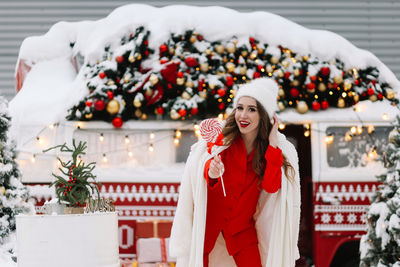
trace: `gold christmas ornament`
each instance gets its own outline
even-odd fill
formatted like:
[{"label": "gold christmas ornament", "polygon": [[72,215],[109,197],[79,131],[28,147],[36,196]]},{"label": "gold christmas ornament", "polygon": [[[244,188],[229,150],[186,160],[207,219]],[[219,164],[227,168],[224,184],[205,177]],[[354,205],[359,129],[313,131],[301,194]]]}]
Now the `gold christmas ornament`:
[{"label": "gold christmas ornament", "polygon": [[307,92],[312,94],[315,93],[316,89],[315,91],[315,88],[311,89],[307,88]]},{"label": "gold christmas ornament", "polygon": [[257,49],[258,54],[262,55],[264,53],[264,49],[260,47]]},{"label": "gold christmas ornament", "polygon": [[292,83],[293,87],[295,87],[299,86],[300,83],[299,80],[295,79],[295,81],[294,79]]},{"label": "gold christmas ornament", "polygon": [[147,120],[148,117],[146,113],[143,113],[141,116],[142,121],[143,120]]},{"label": "gold christmas ornament", "polygon": [[191,99],[191,97],[189,93],[185,91],[184,91],[181,96],[182,96],[183,99],[187,100]]},{"label": "gold christmas ornament", "polygon": [[242,49],[241,54],[243,57],[247,57],[248,53],[248,51],[247,50],[243,50]]},{"label": "gold christmas ornament", "polygon": [[234,44],[229,44],[226,49],[228,53],[235,53],[236,49],[236,48]]},{"label": "gold christmas ornament", "polygon": [[136,117],[139,118],[142,116],[142,111],[140,109],[136,109],[134,114],[135,114]]},{"label": "gold christmas ornament", "polygon": [[110,80],[107,82],[107,86],[108,84],[110,86],[115,84],[116,83],[112,80]]},{"label": "gold christmas ornament", "polygon": [[395,91],[392,89],[387,89],[386,92],[386,97],[390,100],[395,98]]},{"label": "gold christmas ornament", "polygon": [[272,66],[268,64],[266,67],[266,72],[268,73],[272,73],[273,71],[273,70]]},{"label": "gold christmas ornament", "polygon": [[159,79],[157,75],[153,74],[151,74],[149,80],[152,86],[153,85],[154,85],[158,83]]},{"label": "gold christmas ornament", "polygon": [[336,76],[333,78],[333,79],[336,84],[338,84],[342,83],[343,79],[344,78],[340,75]]},{"label": "gold christmas ornament", "polygon": [[201,91],[200,90],[199,95],[201,98],[206,99],[207,97],[207,92],[205,91]]},{"label": "gold christmas ornament", "polygon": [[209,64],[207,63],[204,63],[200,64],[200,70],[203,72],[207,72],[209,69]]},{"label": "gold christmas ornament", "polygon": [[280,90],[279,88],[278,94],[280,97],[284,97],[285,95],[285,91],[281,88]]},{"label": "gold christmas ornament", "polygon": [[289,61],[285,60],[283,60],[282,63],[281,63],[284,68],[288,68],[290,64]]},{"label": "gold christmas ornament", "polygon": [[249,58],[253,60],[257,58],[257,52],[251,52],[250,56],[251,57]]},{"label": "gold christmas ornament", "polygon": [[86,120],[87,119],[91,119],[93,117],[93,113],[88,113],[86,114],[85,115]]},{"label": "gold christmas ornament", "polygon": [[130,82],[130,78],[128,76],[124,76],[123,80],[125,84],[126,83],[129,83]]},{"label": "gold christmas ornament", "polygon": [[246,75],[247,71],[247,68],[244,66],[242,66],[238,69],[240,70],[240,74],[242,75]]},{"label": "gold christmas ornament", "polygon": [[226,48],[222,45],[218,45],[215,47],[215,51],[219,54],[220,54],[224,53],[225,49]]},{"label": "gold christmas ornament", "polygon": [[172,119],[176,120],[179,119],[180,116],[176,110],[172,109],[170,113],[171,120]]},{"label": "gold christmas ornament", "polygon": [[212,52],[212,50],[208,49],[206,49],[205,52],[206,55],[210,55]]},{"label": "gold christmas ornament", "polygon": [[306,102],[304,101],[300,101],[297,103],[296,110],[301,114],[303,114],[307,112],[308,110],[308,106]]},{"label": "gold christmas ornament", "polygon": [[169,48],[169,53],[170,55],[174,55],[175,53],[175,49],[173,48]]},{"label": "gold christmas ornament", "polygon": [[303,61],[308,61],[309,57],[308,56],[304,56],[302,57]]},{"label": "gold christmas ornament", "polygon": [[183,78],[177,78],[176,81],[177,85],[181,85],[180,86],[184,84],[185,83],[185,79]]},{"label": "gold christmas ornament", "polygon": [[135,62],[136,59],[135,59],[133,55],[130,55],[128,58],[129,62],[131,63]]},{"label": "gold christmas ornament", "polygon": [[324,83],[320,82],[322,83],[319,83],[318,88],[318,90],[322,92],[326,91],[327,87]]},{"label": "gold christmas ornament", "polygon": [[284,78],[284,74],[282,70],[280,69],[279,68],[276,72],[278,76],[282,78],[283,76]]},{"label": "gold christmas ornament", "polygon": [[299,76],[300,74],[300,70],[296,68],[296,69],[293,70],[293,74],[296,76]]},{"label": "gold christmas ornament", "polygon": [[230,62],[226,64],[226,68],[228,72],[234,72],[235,68],[235,64],[234,64]]},{"label": "gold christmas ornament", "polygon": [[191,88],[193,88],[194,84],[192,80],[188,80],[187,82],[186,80],[185,86]]},{"label": "gold christmas ornament", "polygon": [[145,95],[149,97],[151,97],[153,94],[153,90],[151,89],[149,89],[145,91]]},{"label": "gold christmas ornament", "polygon": [[357,94],[356,93],[353,97],[354,101],[357,103],[359,100],[359,95]]},{"label": "gold christmas ornament", "polygon": [[344,82],[344,86],[345,90],[350,90],[352,86],[352,82],[348,80],[345,80]]},{"label": "gold christmas ornament", "polygon": [[116,114],[116,112],[117,114],[120,108],[120,105],[118,101],[114,100],[112,100],[108,102],[107,107],[107,112],[108,112],[112,115]]},{"label": "gold christmas ornament", "polygon": [[273,55],[270,59],[270,62],[275,65],[279,63],[279,58],[274,56]]},{"label": "gold christmas ornament", "polygon": [[142,55],[140,54],[138,54],[136,58],[138,59],[136,60],[141,60],[142,59]]},{"label": "gold christmas ornament", "polygon": [[283,102],[279,101],[278,103],[278,107],[280,111],[286,110],[285,109],[285,104],[284,106]]},{"label": "gold christmas ornament", "polygon": [[339,98],[337,105],[337,107],[342,108],[346,107],[345,106],[345,102],[343,98]]},{"label": "gold christmas ornament", "polygon": [[370,101],[374,102],[378,100],[377,95],[373,94],[375,95],[371,95],[369,98]]},{"label": "gold christmas ornament", "polygon": [[1,195],[5,195],[6,190],[4,186],[1,186],[0,189],[0,193]]},{"label": "gold christmas ornament", "polygon": [[140,100],[135,98],[133,102],[134,107],[138,108],[141,107],[142,104]]},{"label": "gold christmas ornament", "polygon": [[190,38],[190,42],[193,43],[195,43],[197,40],[196,36],[192,35]]},{"label": "gold christmas ornament", "polygon": [[215,88],[215,84],[210,83],[209,86],[209,88],[213,90]]}]

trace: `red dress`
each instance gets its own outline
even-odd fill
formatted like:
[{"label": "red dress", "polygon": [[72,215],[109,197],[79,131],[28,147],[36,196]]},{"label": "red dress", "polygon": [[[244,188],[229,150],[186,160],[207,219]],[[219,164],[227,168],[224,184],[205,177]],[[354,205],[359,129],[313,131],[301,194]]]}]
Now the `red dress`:
[{"label": "red dress", "polygon": [[208,263],[208,255],[212,250],[218,237],[220,232],[223,234],[229,255],[234,255],[245,248],[258,243],[257,235],[255,227],[255,222],[253,218],[260,193],[263,188],[266,192],[273,193],[277,191],[281,185],[281,168],[283,161],[281,149],[268,146],[265,156],[267,162],[263,180],[261,183],[253,168],[252,160],[254,156],[255,149],[248,156],[243,139],[239,136],[231,145],[220,154],[225,170],[223,177],[226,193],[226,197],[224,197],[220,179],[209,179],[208,172],[211,159],[205,165],[204,175],[208,185],[207,194],[207,209],[206,226],[204,246],[204,255]]}]

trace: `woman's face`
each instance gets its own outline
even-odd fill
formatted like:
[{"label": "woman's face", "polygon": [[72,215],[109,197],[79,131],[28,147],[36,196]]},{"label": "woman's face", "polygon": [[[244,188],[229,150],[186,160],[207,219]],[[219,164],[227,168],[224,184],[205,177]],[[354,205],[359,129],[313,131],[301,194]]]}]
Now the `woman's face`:
[{"label": "woman's face", "polygon": [[238,102],[235,114],[235,120],[242,135],[252,135],[257,136],[259,123],[260,121],[260,116],[258,110],[256,101],[254,98],[247,96],[242,96],[238,101]]}]

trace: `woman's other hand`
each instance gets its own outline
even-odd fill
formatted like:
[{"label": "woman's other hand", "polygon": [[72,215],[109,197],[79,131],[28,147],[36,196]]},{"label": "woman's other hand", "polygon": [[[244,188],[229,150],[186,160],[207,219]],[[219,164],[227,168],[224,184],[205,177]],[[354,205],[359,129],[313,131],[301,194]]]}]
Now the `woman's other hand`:
[{"label": "woman's other hand", "polygon": [[273,120],[272,128],[269,137],[269,145],[270,145],[276,148],[278,145],[278,128],[279,122],[276,113],[274,113]]},{"label": "woman's other hand", "polygon": [[215,179],[222,175],[224,171],[224,165],[221,159],[220,155],[218,155],[214,157],[210,164],[208,175],[209,177]]}]

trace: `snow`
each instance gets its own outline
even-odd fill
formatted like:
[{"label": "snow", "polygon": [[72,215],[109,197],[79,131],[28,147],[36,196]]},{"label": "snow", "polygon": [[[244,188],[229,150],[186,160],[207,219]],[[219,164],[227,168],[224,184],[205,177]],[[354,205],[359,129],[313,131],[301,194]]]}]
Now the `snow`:
[{"label": "snow", "polygon": [[15,267],[18,265],[11,259],[10,255],[9,250],[15,250],[16,248],[16,236],[15,232],[12,232],[7,238],[6,242],[5,243],[0,245],[0,266],[3,267]]}]

